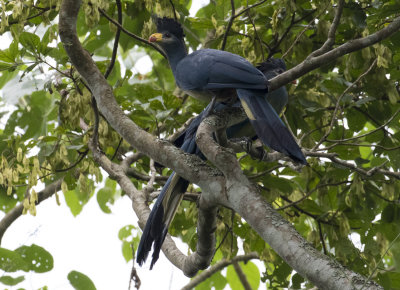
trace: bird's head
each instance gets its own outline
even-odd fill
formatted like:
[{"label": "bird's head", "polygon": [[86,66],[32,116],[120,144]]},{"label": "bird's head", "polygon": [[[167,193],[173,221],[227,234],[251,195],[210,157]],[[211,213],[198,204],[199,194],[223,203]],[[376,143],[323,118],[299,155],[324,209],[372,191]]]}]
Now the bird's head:
[{"label": "bird's head", "polygon": [[[269,58],[269,59],[265,61],[257,66],[258,69],[263,72],[267,79],[271,79],[287,70],[286,65],[283,59],[279,58]],[[291,83],[296,84],[296,80],[295,80]]]},{"label": "bird's head", "polygon": [[182,27],[178,22],[173,19],[165,17],[161,18],[157,17],[156,19],[157,33],[152,34],[149,38],[149,42],[155,43],[165,50],[168,53],[169,50],[176,50],[177,46],[182,46],[184,43],[184,33]]},{"label": "bird's head", "polygon": [[269,58],[269,59],[258,65],[257,68],[265,74],[266,74],[267,79],[270,79],[286,71],[286,66],[284,60],[279,58]]}]

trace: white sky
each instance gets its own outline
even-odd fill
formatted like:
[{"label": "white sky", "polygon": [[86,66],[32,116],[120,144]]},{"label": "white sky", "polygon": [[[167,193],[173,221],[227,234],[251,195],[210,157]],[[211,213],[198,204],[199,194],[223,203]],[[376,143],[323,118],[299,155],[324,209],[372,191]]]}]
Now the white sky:
[{"label": "white sky", "polygon": [[[118,231],[126,225],[132,224],[137,226],[137,218],[132,210],[130,198],[124,197],[118,200],[111,208],[113,214],[105,214],[100,210],[95,195],[77,217],[73,217],[63,198],[63,194],[59,193],[61,206],[57,206],[55,196],[41,203],[37,208],[37,216],[24,215],[12,224],[5,234],[2,241],[2,247],[13,250],[23,245],[37,244],[50,252],[54,259],[54,269],[47,273],[40,274],[36,273],[5,273],[0,270],[0,276],[9,275],[16,277],[20,275],[25,275],[25,281],[14,287],[7,287],[11,290],[22,287],[26,289],[37,289],[47,285],[51,290],[55,289],[60,290],[73,289],[67,278],[68,273],[73,270],[81,272],[89,277],[94,283],[98,290],[121,289],[128,289],[129,279],[133,262],[126,263],[122,255],[121,247],[122,243],[118,238]],[[149,262],[142,268],[135,265],[142,283],[141,289],[179,289],[190,281],[164,257],[162,252],[160,258],[151,272],[149,268]],[[210,0],[195,0],[189,13],[193,16],[202,6],[207,4]],[[0,43],[10,43],[9,36],[5,34],[0,37]],[[186,253],[188,248],[177,239],[178,246]],[[137,63],[134,68],[143,73],[141,66]],[[146,67],[148,59],[139,61]],[[0,220],[5,214],[0,212]]]}]

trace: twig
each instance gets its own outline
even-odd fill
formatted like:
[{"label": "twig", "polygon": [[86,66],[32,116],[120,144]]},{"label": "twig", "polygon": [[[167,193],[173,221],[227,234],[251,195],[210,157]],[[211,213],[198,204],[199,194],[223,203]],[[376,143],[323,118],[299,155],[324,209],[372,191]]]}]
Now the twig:
[{"label": "twig", "polygon": [[[294,41],[284,54],[283,53],[282,58],[283,60],[292,49],[293,49],[294,45],[296,45],[300,38],[310,27],[313,22],[314,24],[315,19],[319,18],[326,10],[324,9],[310,21],[303,30],[299,33]],[[327,7],[326,5],[325,9]]]},{"label": "twig", "polygon": [[400,109],[398,109],[388,120],[388,121],[384,123],[384,124],[373,130],[369,132],[365,133],[364,134],[352,137],[339,140],[329,140],[329,142],[344,142],[361,138],[372,134],[380,130],[386,126],[397,116],[400,111]]},{"label": "twig", "polygon": [[287,166],[283,164],[278,164],[280,165],[277,165],[269,169],[253,175],[247,177],[251,180],[251,179],[255,179],[259,177],[264,176],[266,174],[270,173],[275,170],[283,167],[287,167]]},{"label": "twig", "polygon": [[375,59],[366,71],[362,74],[349,86],[344,90],[342,94],[338,97],[334,111],[332,114],[332,116],[328,130],[320,140],[313,148],[312,151],[316,150],[326,139],[332,131],[334,123],[336,119],[336,115],[338,110],[340,106],[340,103],[344,95],[351,89],[366,75],[370,72],[377,62],[377,59]]},{"label": "twig", "polygon": [[119,142],[111,159],[111,161],[114,160],[114,159],[117,155],[119,149],[122,143],[123,139],[124,138],[120,138]]},{"label": "twig", "polygon": [[279,47],[281,43],[286,36],[289,32],[293,26],[295,22],[295,17],[296,13],[294,12],[293,12],[289,26],[287,27],[285,31],[279,39],[277,41],[278,35],[276,32],[274,36],[275,43],[274,45],[269,52],[268,58],[272,57],[278,50]]},{"label": "twig", "polygon": [[[251,16],[250,11],[251,10],[247,10],[247,14],[250,21],[253,27],[256,38],[258,40],[260,47],[262,59],[263,63],[265,60],[263,48],[263,44],[261,39],[258,33],[254,22]],[[247,7],[245,8],[248,8],[248,0],[247,1]]]},{"label": "twig", "polygon": [[337,158],[337,154],[335,153],[327,153],[311,151],[307,151],[306,154],[307,156],[318,157],[324,157],[329,159],[333,162],[339,164],[343,166],[351,169],[361,174],[369,177],[377,173],[379,173],[385,175],[394,177],[398,179],[400,179],[400,172],[395,172],[387,170],[384,170],[380,168],[381,165],[374,169],[375,167],[369,170],[368,171],[358,167],[357,166],[353,164]]},{"label": "twig", "polygon": [[339,0],[339,1],[334,18],[329,30],[327,39],[323,45],[317,50],[316,50],[310,54],[307,58],[315,57],[320,55],[330,50],[335,42],[335,36],[337,28],[339,24],[343,9],[344,4],[344,0]]},{"label": "twig", "polygon": [[170,4],[171,4],[174,16],[175,21],[179,20],[177,18],[175,7],[173,3],[173,0],[169,0]]},{"label": "twig", "polygon": [[[321,224],[326,224],[331,226],[338,227],[337,225],[329,221],[322,220],[319,216],[312,214],[296,205],[293,205],[293,208],[302,213],[312,218],[316,221],[323,223]],[[293,203],[293,201],[283,195],[280,195],[280,198],[284,200],[289,203]],[[265,190],[267,190],[263,187],[260,187]]]},{"label": "twig", "polygon": [[[105,78],[107,79],[113,68],[115,63],[117,52],[121,29],[120,27],[117,27],[112,54],[111,60],[104,75]],[[116,0],[117,9],[118,15],[118,22],[121,26],[122,24],[122,9],[120,0]]]},{"label": "twig", "polygon": [[[351,143],[341,142],[340,140],[336,140],[335,144],[319,149],[315,150],[318,151],[326,151],[333,148],[337,146],[348,146],[367,147],[372,147],[379,148],[385,151],[391,151],[400,149],[400,146],[392,147],[391,148],[385,147],[381,145],[375,144],[367,144]],[[333,143],[335,141],[327,139],[326,142],[331,142]]]},{"label": "twig", "polygon": [[133,244],[131,244],[132,254],[133,254],[132,261],[133,261],[132,266],[129,283],[128,290],[132,289],[131,288],[131,284],[133,280],[134,284],[134,285],[136,289],[139,289],[141,285],[141,281],[139,276],[135,267],[135,252]]},{"label": "twig", "polygon": [[236,18],[245,13],[249,10],[258,6],[266,2],[268,0],[265,0],[261,1],[250,6],[248,6],[244,9],[237,13],[234,17],[235,18]]},{"label": "twig", "polygon": [[106,13],[105,12],[105,11],[99,8],[99,12],[111,22],[119,28],[120,28],[122,32],[123,32],[129,36],[143,43],[152,47],[165,57],[166,57],[165,53],[157,46],[154,44],[132,33],[127,30],[121,25]]},{"label": "twig", "polygon": [[322,231],[321,222],[319,221],[317,221],[319,231],[319,235],[321,243],[323,247],[324,254],[327,255],[327,251],[323,235]]},{"label": "twig", "polygon": [[246,276],[240,266],[238,262],[236,261],[235,261],[232,263],[235,270],[245,290],[250,290],[252,289],[248,281]]},{"label": "twig", "polygon": [[400,236],[400,232],[391,242],[387,248],[385,252],[381,257],[381,258],[377,264],[376,265],[374,269],[365,281],[365,282],[362,288],[360,289],[363,289],[366,285],[368,281],[370,281],[373,276],[375,272],[378,268],[380,264],[381,264],[383,259],[388,252],[394,245],[398,238],[399,240]]},{"label": "twig", "polygon": [[231,16],[228,23],[223,39],[222,46],[221,45],[221,50],[225,50],[225,48],[227,40],[228,35],[231,28],[233,24],[233,22],[235,18],[235,7],[234,0],[231,0]]},{"label": "twig", "polygon": [[335,183],[322,184],[318,185],[313,189],[311,190],[305,195],[299,199],[289,204],[278,208],[277,210],[282,210],[290,207],[301,202],[307,198],[313,193],[317,190],[323,187],[332,186],[337,186],[343,184],[349,183],[350,182],[346,180],[346,181]]},{"label": "twig", "polygon": [[91,101],[92,99],[92,108],[94,112],[95,122],[94,121],[93,132],[92,141],[94,145],[94,146],[96,149],[99,145],[99,139],[98,132],[100,119],[99,116],[99,111],[98,109],[96,100],[92,94]]},{"label": "twig", "polygon": [[82,152],[79,152],[78,150],[79,157],[73,164],[66,168],[60,169],[56,169],[53,171],[60,173],[58,172],[63,172],[68,171],[73,168],[80,163],[87,154],[89,151],[88,149]]},{"label": "twig", "polygon": [[351,40],[317,57],[307,58],[302,62],[296,66],[273,78],[269,82],[269,89],[272,90],[276,89],[286,84],[325,64],[335,60],[342,56],[362,49],[370,46],[391,36],[400,30],[400,15],[382,29],[365,37]]},{"label": "twig", "polygon": [[[54,6],[42,8],[36,7],[35,8],[40,10],[42,11],[34,15],[28,17],[23,21],[26,21],[40,16],[51,9],[55,9],[56,8],[55,4]],[[13,20],[15,21],[9,21],[8,24],[10,25],[17,24],[21,21],[17,20]],[[1,20],[1,16],[0,18]]]},{"label": "twig", "polygon": [[151,176],[149,181],[146,186],[143,190],[147,197],[151,192],[155,191],[154,190],[154,183],[156,174],[156,170],[154,165],[155,163],[153,159],[150,159],[150,166]]}]

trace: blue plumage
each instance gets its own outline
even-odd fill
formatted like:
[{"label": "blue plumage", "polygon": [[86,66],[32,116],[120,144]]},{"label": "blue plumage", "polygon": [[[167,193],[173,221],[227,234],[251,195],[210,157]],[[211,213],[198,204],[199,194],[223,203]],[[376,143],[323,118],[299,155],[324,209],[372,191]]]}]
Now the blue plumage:
[{"label": "blue plumage", "polygon": [[[298,163],[307,164],[305,158],[296,142],[287,128],[276,113],[281,112],[288,99],[286,88],[282,87],[268,94],[268,80],[287,69],[282,59],[270,59],[263,63],[257,69],[242,57],[228,52],[210,49],[199,50],[187,55],[186,49],[183,39],[183,32],[174,20],[163,18],[157,22],[158,32],[150,37],[150,41],[158,43],[165,51],[177,84],[182,89],[194,97],[209,101],[216,96],[217,102],[213,109],[218,112],[228,106],[222,102],[228,101],[230,105],[237,106],[241,103],[249,119],[226,129],[228,138],[247,137],[258,136],[264,144],[277,151],[284,153]],[[141,266],[146,259],[154,243],[151,269],[158,258],[160,250],[171,222],[189,183],[184,179],[172,173],[162,190],[152,210],[145,227],[137,252],[137,261]],[[184,133],[176,140],[175,145],[179,147],[184,151],[205,158],[195,144],[195,136],[200,123],[210,110],[210,105],[200,114],[195,118]]]}]

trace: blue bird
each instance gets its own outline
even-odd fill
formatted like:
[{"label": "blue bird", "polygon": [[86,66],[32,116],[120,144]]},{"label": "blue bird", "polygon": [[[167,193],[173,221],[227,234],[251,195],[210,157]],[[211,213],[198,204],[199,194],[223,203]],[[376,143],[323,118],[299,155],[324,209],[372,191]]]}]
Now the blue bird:
[{"label": "blue bird", "polygon": [[[283,59],[269,59],[256,68],[243,58],[237,55],[222,51],[209,49],[199,50],[187,56],[183,31],[179,23],[170,18],[157,18],[157,33],[151,35],[149,40],[160,45],[166,54],[178,86],[190,95],[206,101],[214,100],[218,103],[211,102],[204,111],[195,118],[174,144],[185,152],[197,155],[204,159],[204,157],[196,145],[195,138],[197,129],[201,122],[212,110],[219,111],[229,106],[238,106],[242,105],[249,119],[228,128],[227,133],[228,138],[250,137],[258,136],[267,145],[276,151],[283,152],[297,162],[307,164],[305,158],[296,142],[276,112],[281,112],[288,100],[288,96],[285,86],[268,93],[268,80],[285,71],[286,67]],[[137,252],[137,261],[140,266],[145,262],[153,244],[154,245],[150,270],[159,257],[161,247],[173,218],[190,182],[172,173],[162,189],[146,223]]]}]

